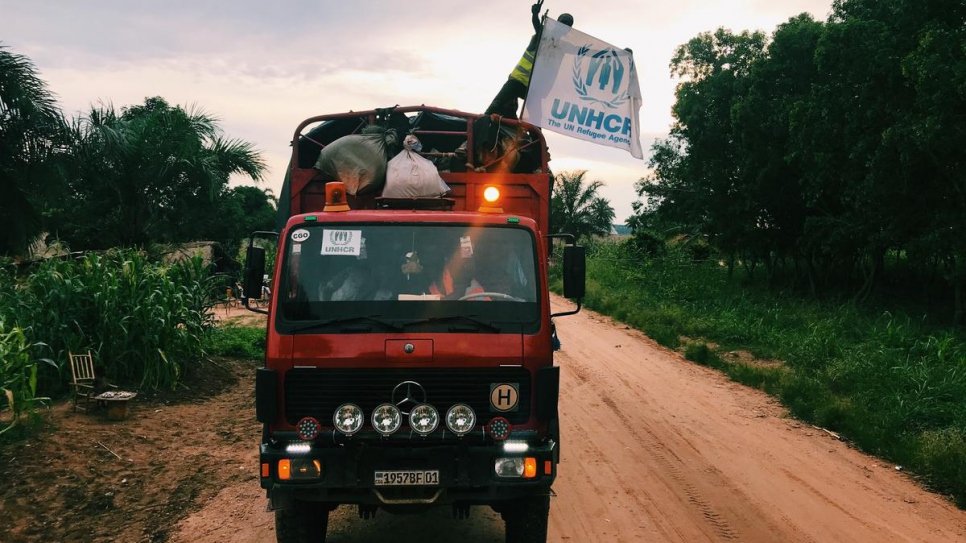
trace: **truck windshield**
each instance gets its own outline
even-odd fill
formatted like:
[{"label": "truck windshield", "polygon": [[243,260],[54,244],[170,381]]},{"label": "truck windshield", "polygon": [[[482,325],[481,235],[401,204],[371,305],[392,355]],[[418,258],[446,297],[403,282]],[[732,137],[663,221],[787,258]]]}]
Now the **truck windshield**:
[{"label": "truck windshield", "polygon": [[319,224],[305,225],[290,232],[283,263],[277,327],[282,332],[337,330],[343,332],[359,331],[448,330],[521,332],[539,325],[539,300],[535,269],[535,247],[533,235],[524,228],[434,224]]}]

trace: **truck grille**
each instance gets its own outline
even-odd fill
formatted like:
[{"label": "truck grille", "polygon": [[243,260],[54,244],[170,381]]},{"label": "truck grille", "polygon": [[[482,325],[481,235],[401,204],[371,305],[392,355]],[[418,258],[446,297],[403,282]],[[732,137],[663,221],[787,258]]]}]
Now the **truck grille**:
[{"label": "truck grille", "polygon": [[[285,411],[288,422],[294,424],[303,417],[312,416],[327,426],[331,425],[332,416],[337,407],[344,403],[353,403],[362,408],[368,418],[377,405],[391,402],[392,389],[399,383],[409,380],[421,384],[426,391],[427,401],[439,410],[442,418],[449,407],[457,403],[466,403],[475,411],[481,424],[498,415],[505,417],[513,424],[525,423],[530,417],[530,372],[522,367],[507,368],[432,368],[386,369],[357,368],[351,369],[295,368],[287,372],[285,378]],[[490,398],[491,384],[518,383],[520,395],[517,410],[503,413],[491,411]]]}]

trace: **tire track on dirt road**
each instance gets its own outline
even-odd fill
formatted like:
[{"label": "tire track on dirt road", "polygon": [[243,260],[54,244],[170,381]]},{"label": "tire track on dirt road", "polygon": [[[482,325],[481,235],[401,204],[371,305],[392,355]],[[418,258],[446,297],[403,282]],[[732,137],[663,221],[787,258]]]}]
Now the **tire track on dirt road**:
[{"label": "tire track on dirt road", "polygon": [[[561,412],[563,455],[551,520],[551,534],[579,541],[607,541],[591,530],[575,532],[584,525],[571,522],[592,498],[577,482],[591,479],[601,499],[613,488],[635,489],[619,541],[966,541],[966,515],[939,496],[930,494],[880,460],[862,454],[786,416],[785,411],[768,395],[732,382],[718,372],[683,360],[679,354],[660,347],[641,333],[587,310],[577,315],[556,320],[563,347],[557,362],[561,367]],[[612,466],[602,470],[585,458],[605,458]]]},{"label": "tire track on dirt road", "polygon": [[[550,513],[550,542],[787,542],[866,541],[966,542],[966,514],[939,496],[927,492],[885,462],[863,454],[787,416],[773,398],[733,382],[717,372],[686,361],[636,331],[585,309],[580,314],[555,321],[564,346],[556,358],[561,370],[562,457]],[[448,508],[408,517],[379,513],[375,520],[358,520],[353,509],[343,507],[331,516],[329,541],[495,543],[504,540],[501,518],[487,508],[474,508],[469,521],[450,520]],[[265,511],[264,495],[253,481],[225,488],[215,499],[182,522],[172,541],[200,543],[273,541],[272,515]],[[247,460],[259,437],[252,434],[249,448],[239,447],[237,454]],[[554,296],[555,307],[567,304]]]}]

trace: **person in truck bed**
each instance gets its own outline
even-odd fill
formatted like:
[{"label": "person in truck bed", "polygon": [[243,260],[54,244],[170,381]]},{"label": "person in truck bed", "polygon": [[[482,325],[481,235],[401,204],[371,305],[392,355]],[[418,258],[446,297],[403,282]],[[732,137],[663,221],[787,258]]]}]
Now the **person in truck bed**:
[{"label": "person in truck bed", "polygon": [[[534,33],[523,55],[490,105],[484,113],[488,115],[495,113],[501,116],[509,118],[517,118],[518,99],[525,99],[530,82],[533,65],[542,27],[539,13],[544,1],[540,0],[531,7]],[[557,20],[564,25],[573,26],[573,16],[568,13],[562,13]]]}]

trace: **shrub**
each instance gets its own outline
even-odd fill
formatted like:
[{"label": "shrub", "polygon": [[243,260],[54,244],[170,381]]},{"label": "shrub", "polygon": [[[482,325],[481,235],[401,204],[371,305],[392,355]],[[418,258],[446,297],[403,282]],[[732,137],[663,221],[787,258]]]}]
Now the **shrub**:
[{"label": "shrub", "polygon": [[622,242],[624,249],[642,258],[651,258],[663,255],[666,251],[665,241],[661,236],[654,232],[647,230],[639,230],[634,232],[633,236],[627,239]]},{"label": "shrub", "polygon": [[259,360],[263,359],[266,339],[266,329],[261,327],[224,326],[214,328],[209,332],[206,343],[206,353],[213,355]]},{"label": "shrub", "polygon": [[685,347],[684,356],[686,359],[706,366],[716,366],[720,365],[720,361],[715,353],[711,350],[707,344],[699,342],[692,342]]}]

